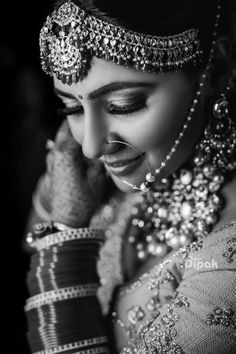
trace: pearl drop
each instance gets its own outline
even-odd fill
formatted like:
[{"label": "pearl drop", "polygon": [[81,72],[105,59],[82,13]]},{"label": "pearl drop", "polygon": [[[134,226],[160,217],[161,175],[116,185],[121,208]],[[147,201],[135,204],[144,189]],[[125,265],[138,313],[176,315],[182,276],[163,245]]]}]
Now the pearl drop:
[{"label": "pearl drop", "polygon": [[192,213],[192,207],[188,202],[184,202],[181,207],[181,215],[185,218],[190,218],[190,217]]},{"label": "pearl drop", "polygon": [[168,210],[166,208],[162,207],[160,207],[157,212],[159,218],[160,217],[162,219],[167,219],[168,215]]},{"label": "pearl drop", "polygon": [[146,236],[146,240],[149,244],[153,239],[152,235],[148,235]]},{"label": "pearl drop", "polygon": [[133,236],[129,236],[128,241],[131,245],[133,243],[135,242],[135,237]]},{"label": "pearl drop", "polygon": [[216,223],[217,219],[217,216],[215,214],[211,214],[206,217],[206,222],[208,225],[212,225]]},{"label": "pearl drop", "polygon": [[203,167],[203,171],[204,175],[208,178],[211,178],[213,174],[215,169],[214,166],[210,165],[206,165]]},{"label": "pearl drop", "polygon": [[224,181],[224,176],[220,174],[217,174],[213,176],[213,181],[217,183],[223,183]]},{"label": "pearl drop", "polygon": [[152,173],[148,173],[146,176],[146,180],[149,182],[154,182],[155,181],[155,177]]},{"label": "pearl drop", "polygon": [[152,254],[153,256],[155,254],[156,244],[153,242],[152,242],[148,244],[147,248],[148,252]]},{"label": "pearl drop", "polygon": [[135,219],[132,220],[132,224],[133,226],[137,226],[139,221],[139,220],[135,218]]},{"label": "pearl drop", "polygon": [[148,189],[143,182],[140,187],[141,191],[144,192],[148,190]]},{"label": "pearl drop", "polygon": [[162,243],[160,244],[158,244],[155,249],[155,255],[158,256],[162,256],[166,255],[168,250],[168,246],[166,244]]},{"label": "pearl drop", "polygon": [[143,251],[139,251],[137,254],[138,258],[141,260],[145,259],[146,257],[146,253]]},{"label": "pearl drop", "polygon": [[179,237],[179,241],[181,245],[181,246],[185,246],[189,244],[192,240],[193,239],[191,235],[188,235],[184,234]]},{"label": "pearl drop", "polygon": [[193,176],[192,172],[187,170],[182,170],[180,175],[180,179],[183,184],[186,185],[190,184],[192,180]]},{"label": "pearl drop", "polygon": [[179,247],[180,245],[179,237],[178,236],[174,236],[169,240],[168,241],[168,246],[170,246],[170,247],[175,249]]},{"label": "pearl drop", "polygon": [[165,240],[167,241],[171,239],[174,235],[174,228],[170,228],[166,231],[165,236]]},{"label": "pearl drop", "polygon": [[200,232],[201,230],[201,232],[206,230],[207,228],[205,221],[202,220],[197,222],[197,227]]},{"label": "pearl drop", "polygon": [[144,221],[142,220],[141,219],[138,223],[138,227],[143,228],[144,226]]}]

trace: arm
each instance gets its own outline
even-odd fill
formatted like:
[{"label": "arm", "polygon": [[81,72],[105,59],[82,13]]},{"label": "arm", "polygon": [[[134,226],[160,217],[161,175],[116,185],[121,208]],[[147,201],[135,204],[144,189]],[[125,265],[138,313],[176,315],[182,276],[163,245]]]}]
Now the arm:
[{"label": "arm", "polygon": [[[32,234],[32,241],[30,246],[35,252],[31,258],[31,266],[27,278],[27,282],[30,296],[27,300],[25,307],[29,327],[28,340],[32,353],[38,352],[47,353],[58,353],[65,350],[69,353],[78,353],[78,350],[85,350],[92,349],[91,353],[108,353],[108,339],[106,335],[106,328],[104,319],[102,315],[96,294],[99,285],[99,281],[96,270],[96,261],[100,245],[103,240],[103,235],[101,231],[89,228],[68,228],[63,231],[55,231],[57,226],[53,226],[54,233],[50,233],[51,225],[43,224],[40,233],[38,226],[36,234]],[[60,228],[63,224],[58,224]]]},{"label": "arm", "polygon": [[[104,179],[99,165],[92,172],[92,163],[85,162],[80,148],[69,133],[68,126],[64,123],[56,138],[55,147],[50,151],[47,157],[47,170],[44,176],[39,181],[33,200],[34,210],[30,219],[29,224],[42,219],[46,222],[32,226],[33,230],[28,235],[29,247],[34,252],[31,257],[31,265],[27,277],[29,293],[25,308],[28,321],[28,339],[32,353],[58,353],[62,351],[70,353],[91,350],[91,353],[108,353],[108,345],[105,324],[96,295],[99,284],[96,268],[98,253],[103,238],[101,231],[89,228],[89,221],[100,201],[99,193],[94,193],[94,189],[98,187],[99,182],[104,184]],[[104,189],[100,188],[100,192]]]}]

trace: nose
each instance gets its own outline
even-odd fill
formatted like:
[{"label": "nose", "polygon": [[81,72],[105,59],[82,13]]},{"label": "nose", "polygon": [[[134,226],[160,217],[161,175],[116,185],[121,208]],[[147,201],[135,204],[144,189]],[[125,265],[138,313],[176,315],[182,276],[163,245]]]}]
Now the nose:
[{"label": "nose", "polygon": [[84,117],[83,132],[82,146],[83,154],[90,159],[95,159],[101,157],[105,152],[107,142],[106,144],[107,129],[108,129],[106,120],[100,115],[91,111],[85,113]]}]

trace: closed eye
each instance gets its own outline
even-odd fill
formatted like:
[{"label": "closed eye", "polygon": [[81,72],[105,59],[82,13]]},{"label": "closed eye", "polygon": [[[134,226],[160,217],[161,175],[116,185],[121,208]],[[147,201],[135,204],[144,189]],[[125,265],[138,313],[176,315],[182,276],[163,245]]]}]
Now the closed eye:
[{"label": "closed eye", "polygon": [[71,107],[60,108],[57,110],[57,114],[63,117],[72,115],[77,114],[82,114],[84,111],[82,106],[80,105],[76,105]]}]

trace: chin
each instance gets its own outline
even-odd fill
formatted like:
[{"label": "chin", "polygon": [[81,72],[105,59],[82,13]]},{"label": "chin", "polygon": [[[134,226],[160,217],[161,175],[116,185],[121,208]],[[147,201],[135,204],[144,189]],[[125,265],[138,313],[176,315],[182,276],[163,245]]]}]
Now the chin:
[{"label": "chin", "polygon": [[146,175],[149,171],[146,166],[146,165],[143,161],[140,164],[132,166],[131,170],[127,171],[127,175],[119,176],[114,173],[108,168],[105,166],[106,169],[108,174],[109,174],[117,188],[123,192],[127,193],[128,192],[135,192],[138,190],[132,189],[132,187],[122,181],[123,180],[127,181],[129,183],[138,187],[145,181],[145,177]]}]

